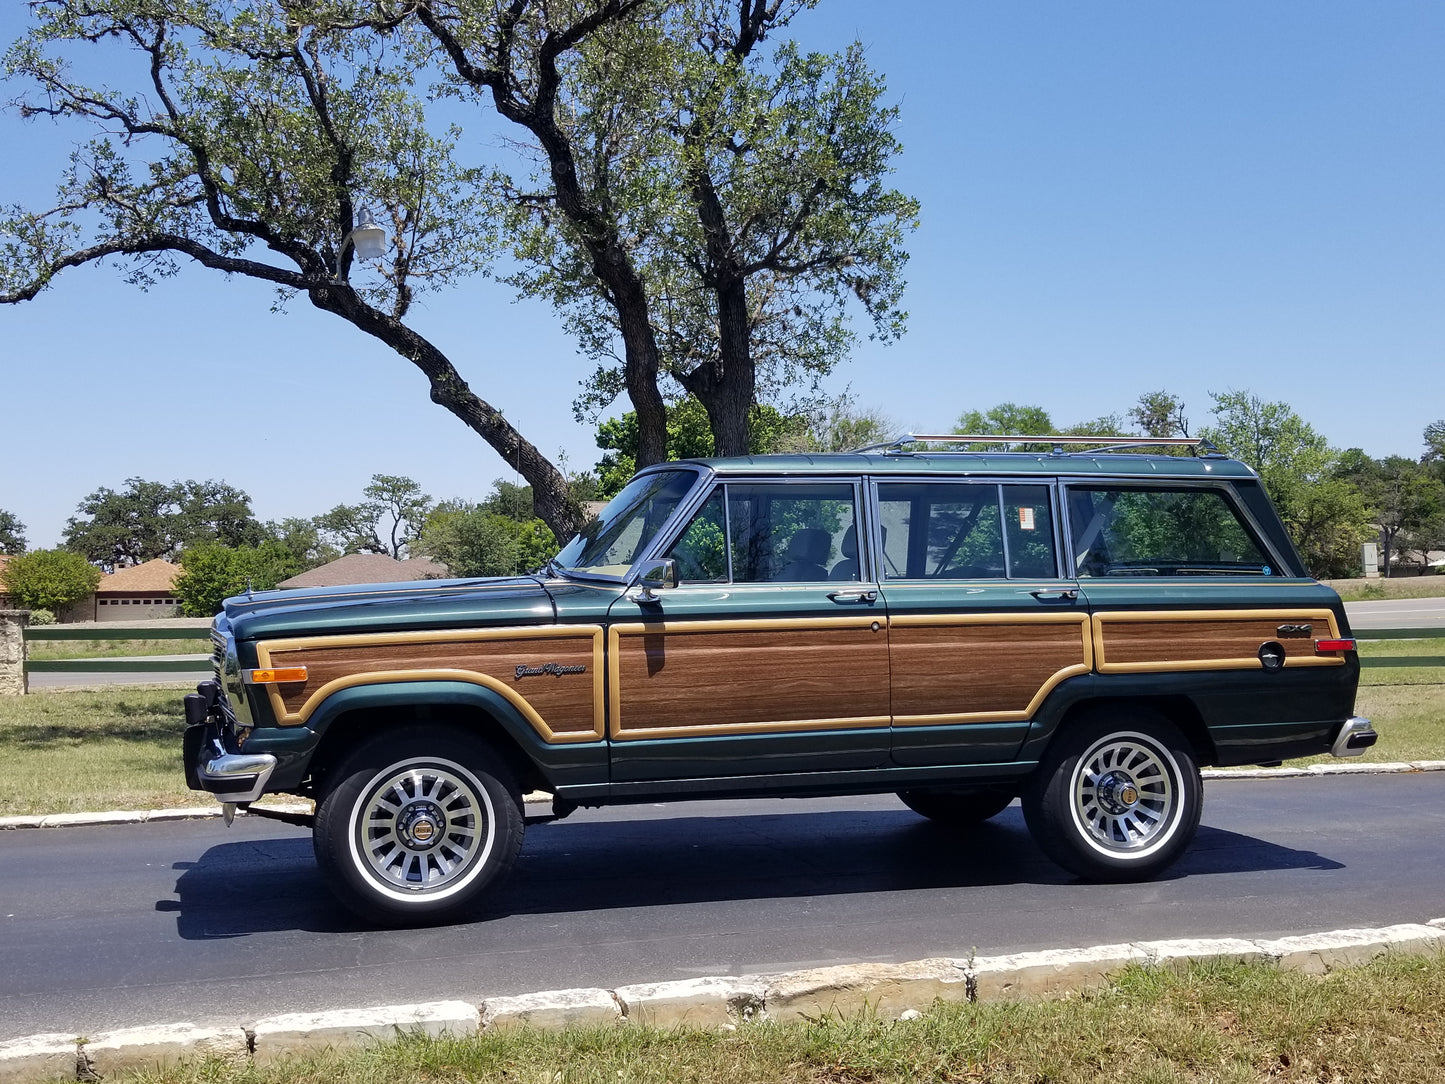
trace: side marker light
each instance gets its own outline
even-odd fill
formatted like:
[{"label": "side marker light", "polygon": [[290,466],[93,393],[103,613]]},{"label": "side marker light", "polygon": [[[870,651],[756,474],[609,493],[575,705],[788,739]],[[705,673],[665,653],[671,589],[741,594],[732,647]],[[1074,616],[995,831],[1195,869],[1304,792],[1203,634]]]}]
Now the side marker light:
[{"label": "side marker light", "polygon": [[249,669],[242,671],[242,680],[247,684],[273,684],[303,682],[307,680],[308,672],[305,666]]}]

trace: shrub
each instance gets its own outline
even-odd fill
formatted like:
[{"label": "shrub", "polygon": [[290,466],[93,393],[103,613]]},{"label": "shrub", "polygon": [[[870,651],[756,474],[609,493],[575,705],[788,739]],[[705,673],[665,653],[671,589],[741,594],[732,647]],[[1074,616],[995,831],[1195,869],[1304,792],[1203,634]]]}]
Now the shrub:
[{"label": "shrub", "polygon": [[29,624],[35,626],[51,625],[56,623],[56,616],[51,610],[40,608],[30,611]]},{"label": "shrub", "polygon": [[56,611],[93,593],[100,582],[101,572],[76,553],[60,549],[37,550],[11,558],[0,575],[0,584],[22,607],[32,611],[43,610]]}]

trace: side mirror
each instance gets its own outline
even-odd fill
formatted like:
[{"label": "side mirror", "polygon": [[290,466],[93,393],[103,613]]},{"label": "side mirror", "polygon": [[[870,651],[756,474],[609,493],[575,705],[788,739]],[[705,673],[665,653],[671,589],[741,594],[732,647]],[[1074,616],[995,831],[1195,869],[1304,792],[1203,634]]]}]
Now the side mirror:
[{"label": "side mirror", "polygon": [[641,602],[657,602],[656,590],[674,590],[679,584],[676,561],[670,558],[649,560],[640,566],[636,583],[641,589],[635,600]]}]

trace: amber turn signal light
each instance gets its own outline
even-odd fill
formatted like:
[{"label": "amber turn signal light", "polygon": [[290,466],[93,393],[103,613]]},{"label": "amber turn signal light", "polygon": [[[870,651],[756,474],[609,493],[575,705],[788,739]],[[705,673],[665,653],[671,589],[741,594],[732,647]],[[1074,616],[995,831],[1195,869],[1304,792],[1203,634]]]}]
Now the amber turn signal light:
[{"label": "amber turn signal light", "polygon": [[305,666],[295,667],[247,669],[242,671],[243,681],[248,684],[272,684],[296,682],[303,682],[307,680],[308,672]]}]

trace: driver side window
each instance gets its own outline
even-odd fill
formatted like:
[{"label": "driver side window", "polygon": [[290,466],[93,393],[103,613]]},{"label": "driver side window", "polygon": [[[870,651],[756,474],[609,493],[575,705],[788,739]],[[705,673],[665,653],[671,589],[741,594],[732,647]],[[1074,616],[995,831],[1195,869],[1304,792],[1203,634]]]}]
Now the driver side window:
[{"label": "driver side window", "polygon": [[676,563],[679,581],[686,583],[726,583],[729,577],[723,492],[720,486],[712,494],[681,536],[665,556],[672,558]]},{"label": "driver side window", "polygon": [[679,581],[695,583],[795,583],[858,579],[856,486],[852,483],[813,482],[756,484],[731,482],[719,484],[666,555],[676,561]]}]

